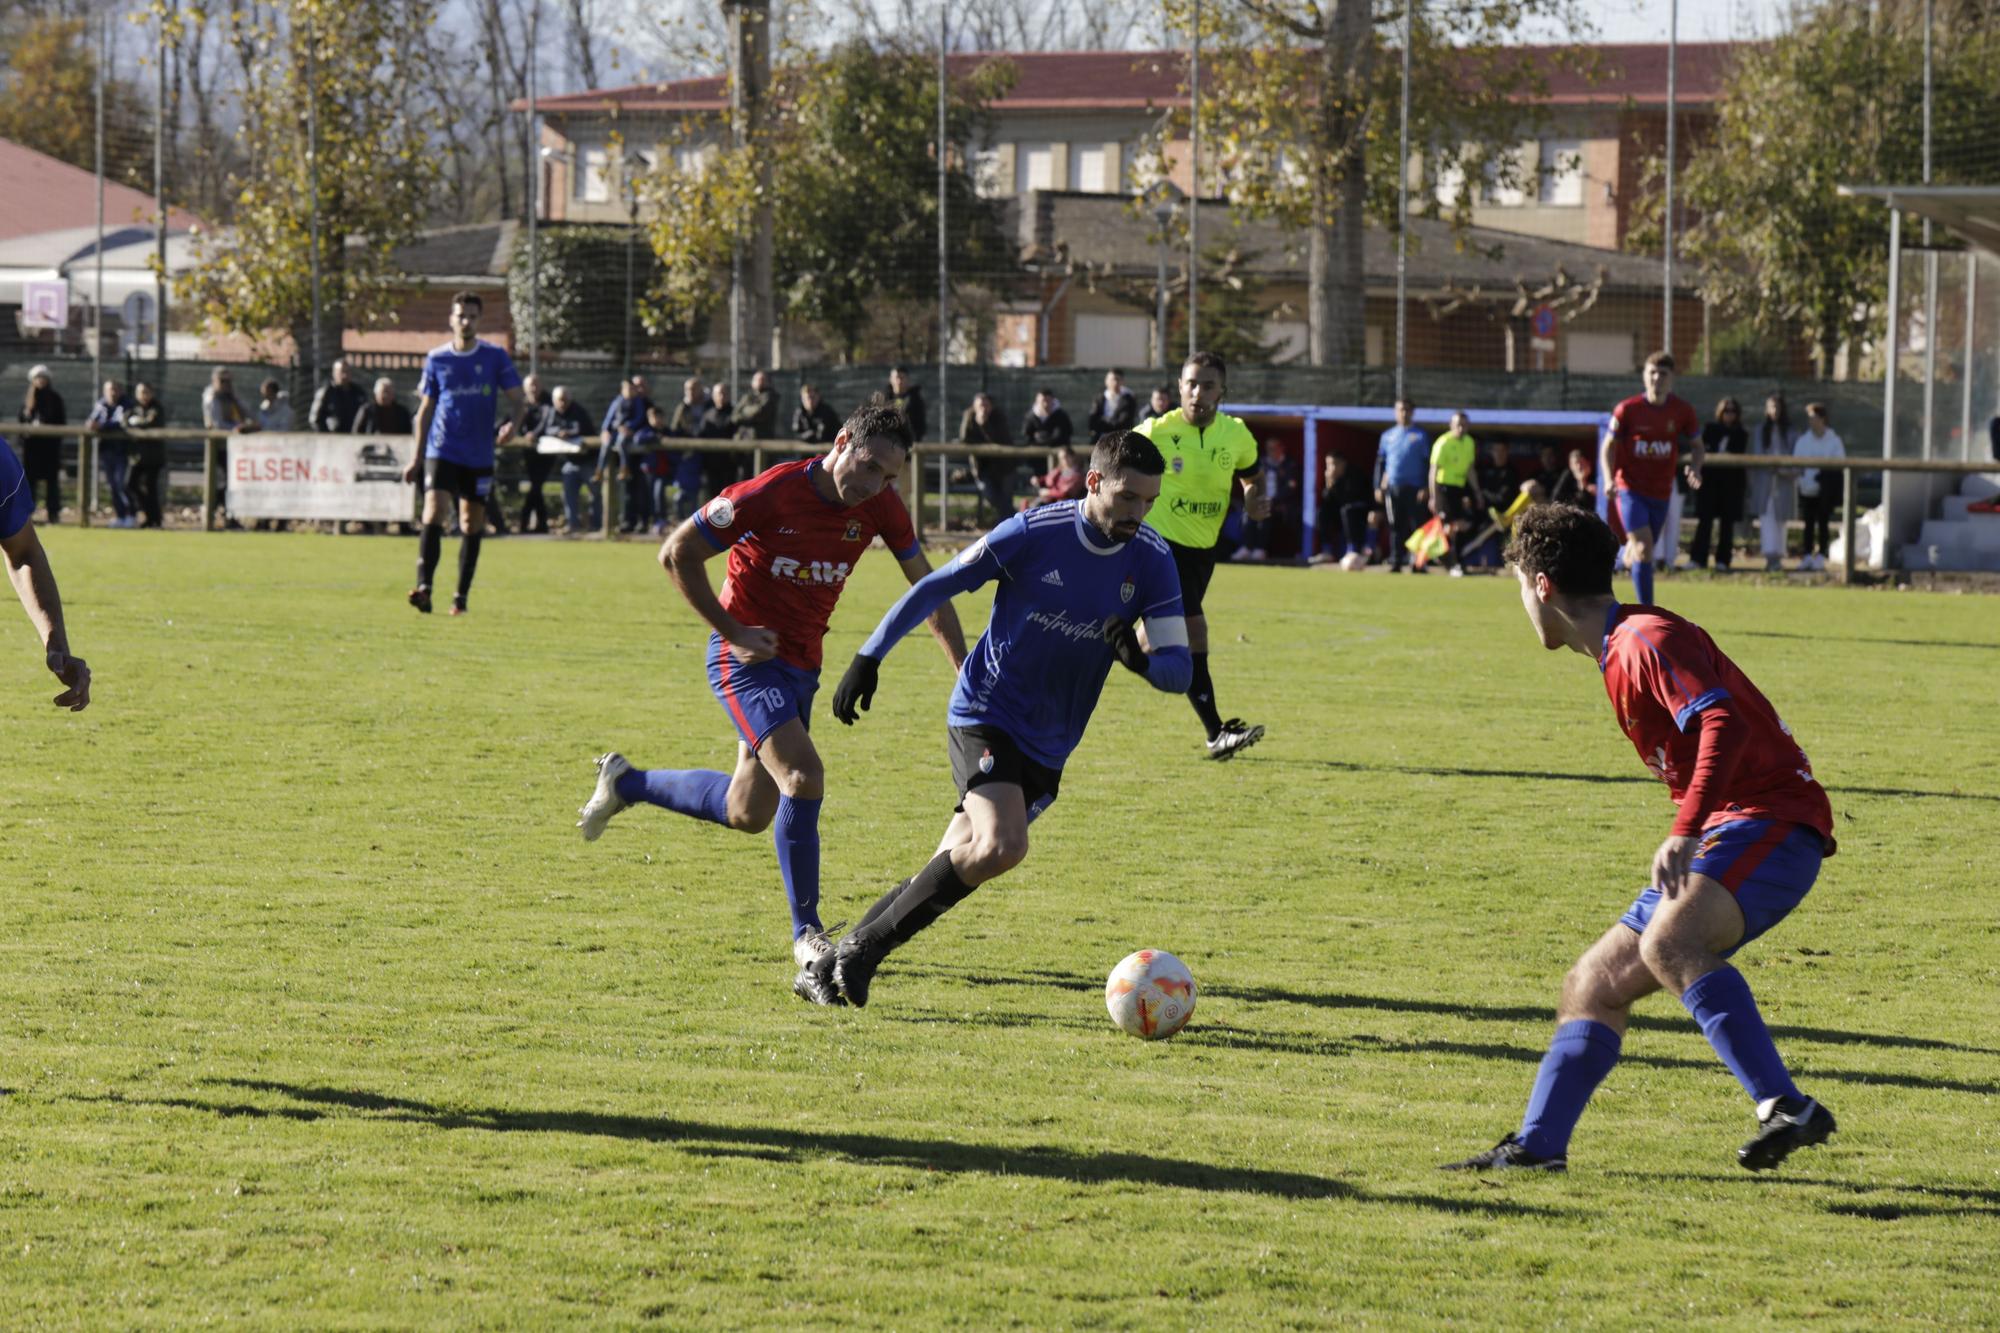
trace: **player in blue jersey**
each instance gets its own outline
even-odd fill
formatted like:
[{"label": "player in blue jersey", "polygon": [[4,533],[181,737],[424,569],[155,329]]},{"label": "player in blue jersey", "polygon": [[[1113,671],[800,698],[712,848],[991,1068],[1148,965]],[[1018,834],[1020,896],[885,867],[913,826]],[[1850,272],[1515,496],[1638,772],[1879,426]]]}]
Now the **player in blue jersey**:
[{"label": "player in blue jersey", "polygon": [[[415,483],[421,471],[425,491],[416,585],[407,596],[411,605],[424,614],[432,610],[431,580],[441,555],[444,526],[443,494],[457,498],[462,535],[457,588],[450,614],[465,615],[486,521],[485,506],[492,489],[496,446],[518,431],[524,403],[521,378],[505,350],[476,337],[483,304],[478,294],[464,290],[453,297],[451,315],[452,340],[427,355],[420,383],[420,404],[414,425],[418,456],[404,471],[405,483]],[[507,403],[504,419],[499,411],[502,399]]]},{"label": "player in blue jersey", "polygon": [[[881,660],[897,642],[952,596],[1000,579],[987,629],[962,667],[947,713],[951,762],[961,799],[935,856],[916,874],[882,896],[837,947],[830,972],[848,1003],[865,1006],[872,977],[883,959],[979,886],[1021,863],[1028,851],[1028,827],[1056,798],[1065,761],[1079,742],[1115,659],[1165,693],[1185,693],[1194,674],[1178,574],[1166,540],[1142,523],[1160,492],[1165,463],[1155,444],[1133,431],[1106,434],[1093,448],[1084,499],[1047,505],[1010,518],[948,565],[918,582],[894,605],[857,655],[834,693],[833,714],[850,726],[873,701]],[[1143,620],[1151,652],[1139,644],[1136,625]]]},{"label": "player in blue jersey", "polygon": [[0,438],[0,555],[4,555],[6,569],[29,619],[43,642],[47,666],[66,687],[53,701],[59,707],[81,712],[89,703],[90,674],[84,660],[70,654],[58,588],[46,554],[32,522],[33,496],[20,461],[6,440]]}]

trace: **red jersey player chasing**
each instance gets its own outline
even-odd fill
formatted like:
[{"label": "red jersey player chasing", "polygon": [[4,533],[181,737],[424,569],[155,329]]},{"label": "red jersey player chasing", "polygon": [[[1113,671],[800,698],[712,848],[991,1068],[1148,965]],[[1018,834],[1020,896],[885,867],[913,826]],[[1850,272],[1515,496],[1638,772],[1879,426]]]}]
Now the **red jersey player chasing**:
[{"label": "red jersey player chasing", "polygon": [[1700,436],[1700,421],[1692,405],[1671,393],[1676,371],[1672,355],[1660,350],[1647,357],[1643,372],[1644,391],[1617,404],[1601,445],[1601,465],[1612,486],[1612,499],[1627,536],[1626,557],[1638,602],[1653,604],[1653,548],[1664,532],[1673,495],[1678,454],[1683,447],[1689,451],[1688,474],[1690,486],[1699,490],[1705,453]]},{"label": "red jersey player chasing", "polygon": [[[751,834],[772,828],[779,867],[791,908],[797,995],[816,1004],[841,1003],[828,969],[812,966],[833,953],[818,914],[820,853],[818,819],[824,788],[823,766],[807,730],[822,660],[822,638],[846,580],[869,543],[880,534],[912,585],[930,572],[903,501],[889,483],[900,473],[913,440],[907,422],[895,409],[871,404],[847,419],[826,456],[782,464],[727,488],[667,537],[659,558],[692,608],[713,628],[706,653],[710,686],[739,735],[734,774],[711,770],[639,770],[617,752],[599,757],[597,785],[577,824],[586,840],[598,839],[611,816],[641,801]],[[948,602],[928,620],[956,670],[966,656],[961,629]],[[718,600],[703,564],[727,551],[727,579]]]},{"label": "red jersey player chasing", "polygon": [[1520,516],[1506,557],[1517,573],[1528,618],[1546,649],[1569,648],[1597,659],[1616,718],[1649,770],[1666,783],[1679,809],[1670,835],[1653,856],[1651,882],[1629,909],[1573,966],[1563,985],[1555,1034],[1541,1066],[1521,1128],[1490,1149],[1449,1169],[1565,1169],[1570,1136],[1592,1093],[1616,1062],[1632,1003],[1664,987],[1675,993],[1756,1105],[1759,1129],[1737,1156],[1748,1170],[1774,1169],[1794,1149],[1823,1142],[1836,1128],[1831,1112],[1797,1090],[1765,1027],[1746,981],[1725,959],[1782,920],[1809,892],[1824,857],[1835,851],[1829,802],[1800,747],[1765,697],[1698,626],[1669,612],[1617,603],[1610,589],[1617,542],[1602,519],[1565,505],[1539,505]]}]

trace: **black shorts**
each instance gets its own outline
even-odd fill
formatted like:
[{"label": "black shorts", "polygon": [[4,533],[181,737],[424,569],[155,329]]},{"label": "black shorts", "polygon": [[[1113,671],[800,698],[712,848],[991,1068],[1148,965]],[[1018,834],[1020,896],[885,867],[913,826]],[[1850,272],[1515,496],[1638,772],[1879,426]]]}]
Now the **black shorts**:
[{"label": "black shorts", "polygon": [[1190,616],[1202,614],[1203,601],[1217,562],[1215,547],[1193,548],[1169,541],[1168,546],[1179,577],[1184,614]]},{"label": "black shorts", "polygon": [[1006,732],[994,726],[948,727],[948,748],[954,779],[961,798],[956,810],[963,812],[963,795],[987,784],[1012,784],[1021,788],[1030,821],[1046,809],[1058,796],[1062,770],[1048,767],[1026,755]]},{"label": "black shorts", "polygon": [[474,500],[483,503],[491,496],[494,474],[493,467],[475,468],[440,458],[426,457],[424,464],[424,481],[426,490],[447,492],[462,500]]}]

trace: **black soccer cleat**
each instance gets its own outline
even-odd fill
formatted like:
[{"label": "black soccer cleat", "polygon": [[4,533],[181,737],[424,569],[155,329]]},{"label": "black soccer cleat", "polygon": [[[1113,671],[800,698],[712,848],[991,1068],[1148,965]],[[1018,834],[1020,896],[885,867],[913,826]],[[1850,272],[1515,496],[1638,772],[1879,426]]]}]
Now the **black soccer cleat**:
[{"label": "black soccer cleat", "polygon": [[423,586],[419,586],[412,589],[408,595],[408,603],[421,613],[428,614],[432,613],[432,601],[430,588]]},{"label": "black soccer cleat", "polygon": [[1493,1148],[1461,1161],[1443,1165],[1439,1169],[1461,1171],[1480,1171],[1520,1169],[1559,1173],[1567,1170],[1566,1157],[1540,1157],[1528,1151],[1515,1134],[1509,1133]]},{"label": "black soccer cleat", "polygon": [[817,1005],[838,1007],[845,1004],[835,980],[836,948],[826,932],[814,929],[798,937],[794,944],[794,959],[800,966],[793,983],[793,991],[801,999]]},{"label": "black soccer cleat", "polygon": [[1240,719],[1233,718],[1224,722],[1216,737],[1207,742],[1209,757],[1216,761],[1226,761],[1234,757],[1236,753],[1257,743],[1265,735],[1265,728],[1261,725],[1250,726]]},{"label": "black soccer cleat", "polygon": [[452,600],[449,615],[456,617],[468,614],[468,606],[465,598],[461,596],[454,596]]},{"label": "black soccer cleat", "polygon": [[1759,1108],[1760,1129],[1756,1135],[1739,1149],[1738,1158],[1744,1168],[1755,1171],[1776,1169],[1794,1149],[1821,1144],[1838,1128],[1830,1111],[1813,1099],[1802,1097],[1779,1097]]},{"label": "black soccer cleat", "polygon": [[854,1007],[866,1007],[872,977],[890,951],[879,942],[862,937],[856,931],[841,940],[835,952],[834,977],[839,994]]}]

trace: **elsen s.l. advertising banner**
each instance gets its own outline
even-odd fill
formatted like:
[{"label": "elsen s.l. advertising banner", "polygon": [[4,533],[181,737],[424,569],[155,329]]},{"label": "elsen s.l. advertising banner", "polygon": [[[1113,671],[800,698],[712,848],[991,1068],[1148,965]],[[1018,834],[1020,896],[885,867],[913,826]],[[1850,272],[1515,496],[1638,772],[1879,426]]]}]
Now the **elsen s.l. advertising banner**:
[{"label": "elsen s.l. advertising banner", "polygon": [[413,440],[405,436],[346,435],[300,432],[234,434],[227,440],[227,509],[238,519],[408,521],[413,513],[413,488],[402,481],[403,471],[416,452]]}]

